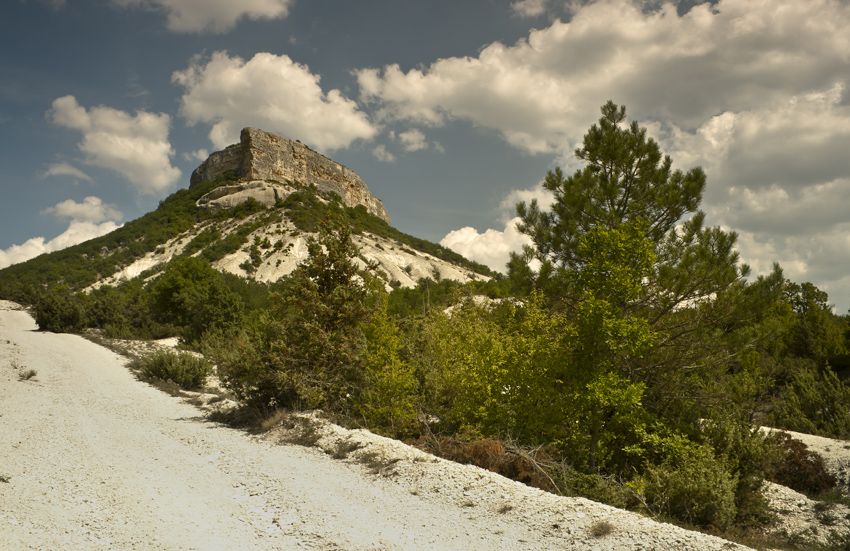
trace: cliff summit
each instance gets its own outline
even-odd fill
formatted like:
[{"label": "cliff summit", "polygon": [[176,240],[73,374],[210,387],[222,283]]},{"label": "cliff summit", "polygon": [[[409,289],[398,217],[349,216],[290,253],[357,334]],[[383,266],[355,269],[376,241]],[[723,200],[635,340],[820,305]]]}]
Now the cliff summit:
[{"label": "cliff summit", "polygon": [[190,188],[230,170],[236,172],[244,182],[261,181],[283,182],[292,181],[315,185],[320,191],[337,193],[348,207],[363,205],[367,211],[389,223],[390,218],[382,202],[373,195],[360,177],[349,169],[310,149],[299,141],[293,141],[279,135],[248,127],[241,131],[240,143],[211,154],[193,173],[190,180]]}]

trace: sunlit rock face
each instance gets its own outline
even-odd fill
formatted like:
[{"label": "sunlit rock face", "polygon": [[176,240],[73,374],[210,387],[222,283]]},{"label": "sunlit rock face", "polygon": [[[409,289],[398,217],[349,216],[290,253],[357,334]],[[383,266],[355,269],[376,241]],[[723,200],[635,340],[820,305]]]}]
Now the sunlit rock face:
[{"label": "sunlit rock face", "polygon": [[190,188],[230,170],[236,172],[244,182],[263,181],[282,184],[288,181],[314,185],[321,191],[337,193],[348,207],[363,205],[367,211],[389,223],[390,218],[382,202],[373,195],[360,177],[349,169],[312,150],[300,142],[290,140],[282,136],[253,128],[243,128],[240,143],[214,153],[192,173]]}]

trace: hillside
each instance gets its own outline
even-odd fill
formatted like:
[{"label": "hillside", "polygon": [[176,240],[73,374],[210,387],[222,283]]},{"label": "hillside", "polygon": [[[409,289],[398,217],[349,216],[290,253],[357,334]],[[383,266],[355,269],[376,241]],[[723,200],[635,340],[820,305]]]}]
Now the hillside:
[{"label": "hillside", "polygon": [[377,200],[353,173],[286,140],[282,152],[255,152],[252,139],[213,155],[202,172],[208,179],[170,197],[154,212],[109,237],[114,246],[73,250],[63,266],[27,271],[2,294],[30,301],[39,329],[123,340],[172,338],[192,353],[155,355],[138,360],[141,375],[168,388],[196,389],[214,374],[224,390],[219,399],[238,406],[220,419],[259,428],[280,413],[321,410],[334,422],[402,440],[445,459],[473,464],[554,494],[586,498],[761,547],[817,550],[845,546],[850,539],[843,517],[850,512],[845,472],[836,475],[822,457],[785,433],[765,434],[758,427],[776,427],[838,440],[850,439],[850,388],[833,368],[850,348],[850,318],[832,313],[827,294],[811,284],[786,280],[778,263],[769,275],[753,277],[736,252],[736,235],[709,224],[699,208],[706,177],[698,166],[681,173],[638,125],[624,126],[625,110],[609,102],[577,155],[588,165],[570,176],[555,168],[543,183],[557,198],[548,212],[535,203],[517,205],[521,228],[535,244],[509,261],[507,277],[495,276],[442,248],[400,233],[369,210]]},{"label": "hillside", "polygon": [[[657,522],[584,499],[557,497],[476,467],[453,463],[365,431],[346,431],[316,418],[316,448],[287,445],[283,426],[261,438],[205,420],[193,406],[135,380],[120,357],[77,336],[35,332],[32,318],[9,302],[0,302],[0,390],[5,408],[0,419],[0,537],[4,549],[220,549],[257,550],[276,549],[417,550],[654,549],[658,551],[744,549],[723,540]],[[18,380],[23,368],[37,368],[37,375],[27,380]]]},{"label": "hillside", "polygon": [[274,184],[288,191],[288,195],[270,206],[262,205],[250,196],[226,209],[214,209],[198,207],[197,202],[215,189],[236,184],[240,179],[234,172],[219,174],[215,179],[177,192],[162,201],[157,209],[107,235],[0,270],[0,293],[11,293],[13,288],[30,285],[48,287],[62,286],[71,290],[81,290],[132,278],[141,274],[152,275],[173,257],[181,255],[193,255],[203,258],[221,270],[263,281],[273,281],[290,272],[304,256],[306,238],[315,234],[318,222],[331,213],[343,216],[351,225],[363,250],[363,259],[377,262],[387,283],[411,288],[422,277],[454,279],[462,281],[493,276],[491,270],[439,245],[400,232],[362,207],[349,207],[342,204],[337,195],[298,183]]}]

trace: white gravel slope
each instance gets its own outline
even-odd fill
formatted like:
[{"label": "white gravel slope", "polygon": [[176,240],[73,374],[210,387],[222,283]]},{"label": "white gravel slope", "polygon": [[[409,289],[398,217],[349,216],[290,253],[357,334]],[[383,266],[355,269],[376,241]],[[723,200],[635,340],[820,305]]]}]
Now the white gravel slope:
[{"label": "white gravel slope", "polygon": [[[490,550],[573,549],[628,550],[746,549],[723,540],[691,532],[582,499],[561,498],[532,489],[477,468],[453,464],[363,431],[348,431],[326,424],[320,444],[332,449],[340,439],[358,440],[367,445],[342,462],[317,449],[277,444],[205,421],[196,408],[135,380],[120,357],[79,337],[36,332],[32,318],[11,303],[0,301],[0,478],[0,545],[2,549],[218,550],[314,549],[325,550]],[[356,456],[377,450],[398,462],[373,475]],[[609,521],[614,531],[600,539],[591,536],[588,528],[601,519]],[[19,374],[31,368],[38,372],[31,380],[19,380]]]}]

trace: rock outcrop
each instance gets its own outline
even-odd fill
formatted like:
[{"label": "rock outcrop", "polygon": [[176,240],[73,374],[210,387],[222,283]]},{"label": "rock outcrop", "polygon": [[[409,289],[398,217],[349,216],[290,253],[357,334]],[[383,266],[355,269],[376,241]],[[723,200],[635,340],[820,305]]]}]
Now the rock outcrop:
[{"label": "rock outcrop", "polygon": [[295,187],[263,181],[252,181],[234,185],[220,186],[200,198],[197,202],[197,206],[215,213],[221,210],[233,209],[250,198],[267,207],[272,207],[297,189]]},{"label": "rock outcrop", "polygon": [[390,218],[382,202],[373,195],[359,176],[349,169],[310,149],[299,141],[293,141],[279,135],[252,128],[243,128],[240,143],[214,153],[192,173],[190,188],[230,170],[236,172],[243,181],[249,182],[258,180],[284,183],[289,181],[315,185],[320,191],[337,193],[348,206],[364,205],[367,211],[389,223]]}]

